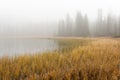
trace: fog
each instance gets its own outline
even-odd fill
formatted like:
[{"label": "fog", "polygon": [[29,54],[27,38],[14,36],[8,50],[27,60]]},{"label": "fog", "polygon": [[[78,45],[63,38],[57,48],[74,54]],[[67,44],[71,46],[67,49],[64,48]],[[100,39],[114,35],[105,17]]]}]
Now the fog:
[{"label": "fog", "polygon": [[[58,23],[61,22],[62,19],[64,23],[65,19],[66,21],[66,17],[69,13],[71,20],[70,25],[66,25],[73,27],[70,29],[72,29],[71,32],[74,31],[73,28],[74,26],[78,25],[81,25],[79,21],[78,20],[78,24],[74,21],[76,20],[77,13],[80,12],[83,16],[87,15],[89,24],[89,33],[92,34],[96,34],[94,30],[95,29],[93,24],[91,25],[92,22],[96,23],[95,22],[98,17],[98,10],[100,9],[102,13],[102,18],[107,17],[109,13],[117,17],[120,13],[120,4],[119,6],[120,1],[118,0],[0,0],[0,36],[51,36],[55,35],[64,36],[66,35],[61,35],[61,33],[59,30],[60,25],[62,25]],[[75,34],[85,34],[87,33],[68,33],[70,32],[64,34],[72,34],[67,36],[79,36],[77,35],[72,35]],[[118,19],[114,19],[114,21],[116,20]],[[82,31],[78,31],[76,32],[80,32]],[[82,29],[84,28],[79,28]],[[104,34],[99,34],[102,35]],[[72,24],[73,26],[71,26]],[[69,21],[68,22],[69,24]],[[62,26],[63,28],[63,25]]]}]

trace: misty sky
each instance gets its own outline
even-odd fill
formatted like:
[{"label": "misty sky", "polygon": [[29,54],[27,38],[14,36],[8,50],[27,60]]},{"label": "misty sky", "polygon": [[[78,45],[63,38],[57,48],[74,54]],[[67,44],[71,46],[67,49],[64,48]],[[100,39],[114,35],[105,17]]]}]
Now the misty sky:
[{"label": "misty sky", "polygon": [[[33,27],[36,27],[36,31],[38,28],[42,31],[50,32],[48,31],[50,30],[45,30],[51,28],[45,27],[48,23],[55,21],[59,21],[57,20],[64,18],[68,12],[72,17],[75,17],[77,11],[81,11],[83,14],[87,13],[89,18],[94,19],[96,16],[98,8],[103,10],[103,15],[105,15],[109,12],[113,12],[111,13],[118,15],[120,12],[120,0],[0,0],[0,32],[4,33],[6,30],[4,26],[7,26],[8,32],[11,28],[11,33],[12,31],[12,30],[17,29],[15,28],[25,31],[22,29],[26,29],[27,30],[29,26],[29,28],[28,33],[31,28],[32,31]],[[52,29],[51,32],[53,31]],[[9,30],[8,28],[9,26]],[[30,25],[27,25],[28,24]],[[40,25],[42,26],[39,26]],[[34,31],[33,32],[34,34]],[[43,33],[44,35],[44,32]]]}]

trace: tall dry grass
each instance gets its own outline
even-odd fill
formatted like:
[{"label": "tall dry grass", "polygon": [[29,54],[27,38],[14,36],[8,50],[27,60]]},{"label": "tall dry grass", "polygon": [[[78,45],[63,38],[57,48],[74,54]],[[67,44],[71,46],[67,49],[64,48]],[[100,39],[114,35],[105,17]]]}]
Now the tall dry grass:
[{"label": "tall dry grass", "polygon": [[86,45],[78,46],[74,48],[70,48],[70,52],[66,51],[62,54],[57,51],[49,52],[47,52],[43,54],[35,54],[31,55],[17,56],[12,58],[6,57],[2,57],[0,60],[0,80],[118,80],[120,77],[120,40],[118,39],[92,39],[92,43],[91,41]]}]

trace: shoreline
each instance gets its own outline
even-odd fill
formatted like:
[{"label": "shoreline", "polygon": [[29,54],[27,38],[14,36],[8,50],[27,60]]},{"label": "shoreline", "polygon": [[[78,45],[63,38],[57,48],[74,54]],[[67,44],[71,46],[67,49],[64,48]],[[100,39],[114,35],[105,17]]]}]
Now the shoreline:
[{"label": "shoreline", "polygon": [[108,37],[110,36],[106,37],[69,37],[65,36],[67,37],[63,36],[0,36],[0,39],[13,39],[11,38],[15,39],[13,38],[18,39],[32,39],[30,38],[35,39],[95,39],[98,38],[96,39],[102,38],[100,39],[105,38],[116,38],[114,37]]}]

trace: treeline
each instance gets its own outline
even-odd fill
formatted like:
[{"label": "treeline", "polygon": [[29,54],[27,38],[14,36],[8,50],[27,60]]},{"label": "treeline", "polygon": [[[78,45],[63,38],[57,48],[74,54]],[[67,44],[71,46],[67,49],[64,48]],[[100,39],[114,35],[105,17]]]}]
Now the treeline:
[{"label": "treeline", "polygon": [[77,12],[75,20],[74,18],[73,20],[69,14],[68,13],[65,20],[60,20],[58,24],[58,36],[73,36],[82,37],[99,36],[106,36],[119,37],[120,35],[120,16],[117,16],[117,17],[113,15],[110,12],[107,16],[103,16],[101,8],[100,10],[99,8],[96,20],[93,22],[91,22],[88,18],[87,13],[86,15],[82,15],[81,12]]}]

